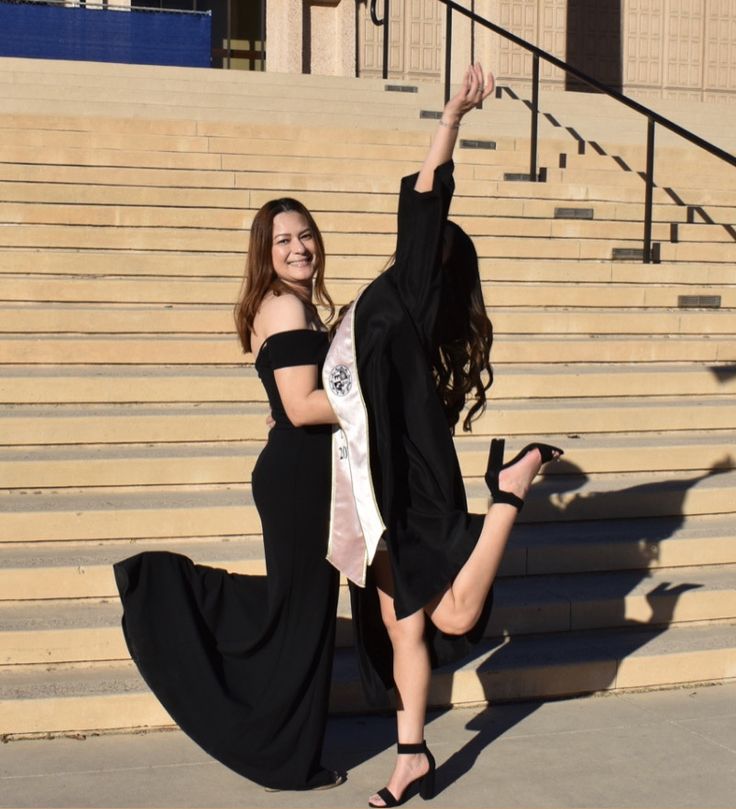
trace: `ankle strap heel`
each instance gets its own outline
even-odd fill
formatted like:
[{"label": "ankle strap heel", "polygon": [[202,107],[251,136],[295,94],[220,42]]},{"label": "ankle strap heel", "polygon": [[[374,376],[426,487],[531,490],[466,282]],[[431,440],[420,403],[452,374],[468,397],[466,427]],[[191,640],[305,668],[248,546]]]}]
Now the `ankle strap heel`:
[{"label": "ankle strap heel", "polygon": [[402,795],[396,798],[386,786],[375,794],[382,800],[381,804],[369,801],[368,806],[384,809],[388,807],[396,807],[404,803],[411,795],[413,791],[418,789],[420,795],[425,801],[433,798],[435,794],[435,776],[436,764],[433,756],[427,747],[425,740],[419,743],[397,743],[397,754],[423,754],[427,757],[429,768],[425,775],[408,784]]},{"label": "ankle strap heel", "polygon": [[543,464],[556,460],[564,454],[562,449],[542,443],[532,443],[523,448],[511,461],[503,462],[505,443],[504,439],[493,439],[491,442],[485,479],[487,485],[494,503],[506,503],[521,511],[525,501],[513,493],[500,489],[499,477],[501,471],[513,465],[531,451],[538,450]]},{"label": "ankle strap heel", "polygon": [[419,743],[397,743],[397,754],[411,754],[428,753],[428,751],[425,740]]}]

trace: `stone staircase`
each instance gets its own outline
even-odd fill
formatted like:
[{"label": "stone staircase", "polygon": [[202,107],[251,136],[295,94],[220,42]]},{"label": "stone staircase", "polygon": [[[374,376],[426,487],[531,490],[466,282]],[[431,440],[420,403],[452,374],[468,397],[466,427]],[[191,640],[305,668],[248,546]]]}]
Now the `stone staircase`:
[{"label": "stone staircase", "polygon": [[[259,522],[248,491],[251,471],[265,435],[265,396],[250,361],[241,354],[232,323],[251,217],[265,200],[295,194],[313,210],[326,238],[329,288],[341,304],[379,271],[393,250],[397,180],[418,167],[435,124],[419,114],[441,108],[439,87],[420,86],[415,93],[387,93],[381,81],[6,59],[0,61],[0,580],[0,734],[10,736],[130,729],[171,724],[128,660],[110,564],[141,549],[166,548],[239,572],[264,572]],[[452,216],[474,235],[496,338],[492,357],[496,376],[487,413],[457,444],[472,509],[483,512],[487,502],[482,476],[490,436],[509,436],[509,451],[536,437],[565,446],[567,455],[535,485],[506,554],[486,646],[466,665],[434,675],[433,705],[550,697],[721,680],[736,677],[736,407],[736,245],[729,229],[736,220],[733,171],[665,138],[658,154],[654,237],[660,245],[660,265],[614,260],[614,250],[641,248],[643,150],[634,128],[623,121],[619,141],[603,142],[600,120],[618,134],[605,99],[562,93],[546,99],[558,119],[599,145],[578,155],[577,140],[544,118],[540,164],[548,170],[545,184],[508,180],[528,170],[527,111],[512,97],[493,100],[463,127]],[[335,712],[365,709],[352,657],[349,607],[342,592],[333,694]],[[734,112],[683,106],[722,145],[733,135]]]}]

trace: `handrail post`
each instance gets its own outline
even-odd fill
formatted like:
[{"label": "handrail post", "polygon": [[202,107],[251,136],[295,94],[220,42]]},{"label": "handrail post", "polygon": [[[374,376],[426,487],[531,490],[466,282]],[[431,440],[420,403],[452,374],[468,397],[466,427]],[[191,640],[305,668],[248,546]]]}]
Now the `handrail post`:
[{"label": "handrail post", "polygon": [[231,69],[232,39],[232,17],[231,0],[227,0],[226,15],[227,13],[226,27],[227,47],[226,68]]},{"label": "handrail post", "polygon": [[385,81],[388,77],[389,51],[390,41],[390,0],[384,0],[383,29],[383,64],[382,77]]},{"label": "handrail post", "polygon": [[648,117],[647,136],[646,181],[644,225],[643,263],[652,263],[652,235],[654,168],[654,148],[655,122],[652,117]]},{"label": "handrail post", "polygon": [[389,29],[390,5],[390,0],[384,0],[383,9],[383,19],[378,19],[376,7],[378,0],[371,0],[370,9],[371,22],[377,27],[383,27],[382,58],[382,79],[388,79],[389,46],[390,42]]},{"label": "handrail post", "polygon": [[444,89],[444,102],[446,105],[450,98],[451,86],[452,47],[452,6],[446,5],[446,22],[445,45],[445,66]]},{"label": "handrail post", "polygon": [[532,90],[531,113],[531,137],[530,170],[530,179],[533,183],[537,181],[537,162],[538,140],[538,123],[539,101],[539,54],[533,53]]}]

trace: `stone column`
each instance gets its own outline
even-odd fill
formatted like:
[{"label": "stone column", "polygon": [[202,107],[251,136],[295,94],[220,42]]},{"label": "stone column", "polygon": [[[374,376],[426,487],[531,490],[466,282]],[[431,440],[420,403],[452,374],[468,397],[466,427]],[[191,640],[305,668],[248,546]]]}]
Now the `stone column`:
[{"label": "stone column", "polygon": [[315,74],[352,77],[356,72],[356,58],[355,41],[356,13],[354,0],[306,0],[304,9],[307,40],[305,47],[308,56],[306,60],[309,72]]},{"label": "stone column", "polygon": [[291,73],[302,73],[303,59],[303,5],[301,0],[268,0],[266,18],[266,70],[270,72]]},{"label": "stone column", "polygon": [[356,21],[354,0],[268,0],[266,26],[266,70],[270,72],[295,73],[308,73],[355,77],[355,29]]}]

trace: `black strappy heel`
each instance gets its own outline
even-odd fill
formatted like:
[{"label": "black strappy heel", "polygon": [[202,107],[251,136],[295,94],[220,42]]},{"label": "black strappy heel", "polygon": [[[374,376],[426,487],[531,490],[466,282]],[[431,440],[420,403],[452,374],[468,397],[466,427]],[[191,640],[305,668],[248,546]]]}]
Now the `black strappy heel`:
[{"label": "black strappy heel", "polygon": [[505,444],[505,439],[493,439],[491,443],[487,469],[485,475],[485,480],[494,502],[510,504],[520,511],[524,504],[524,500],[513,493],[501,490],[499,484],[500,471],[513,465],[531,451],[539,450],[543,464],[559,458],[564,454],[563,450],[553,446],[541,443],[532,443],[523,448],[512,460],[504,464],[503,460]]},{"label": "black strappy heel", "polygon": [[429,764],[429,769],[425,775],[421,776],[408,784],[401,796],[397,799],[386,786],[376,793],[383,800],[384,804],[377,804],[369,801],[367,805],[381,809],[385,807],[395,807],[404,803],[414,792],[413,787],[418,787],[419,794],[425,800],[433,799],[435,792],[435,777],[436,765],[435,760],[426,744],[426,740],[419,743],[397,744],[397,754],[414,754],[425,753]]}]

